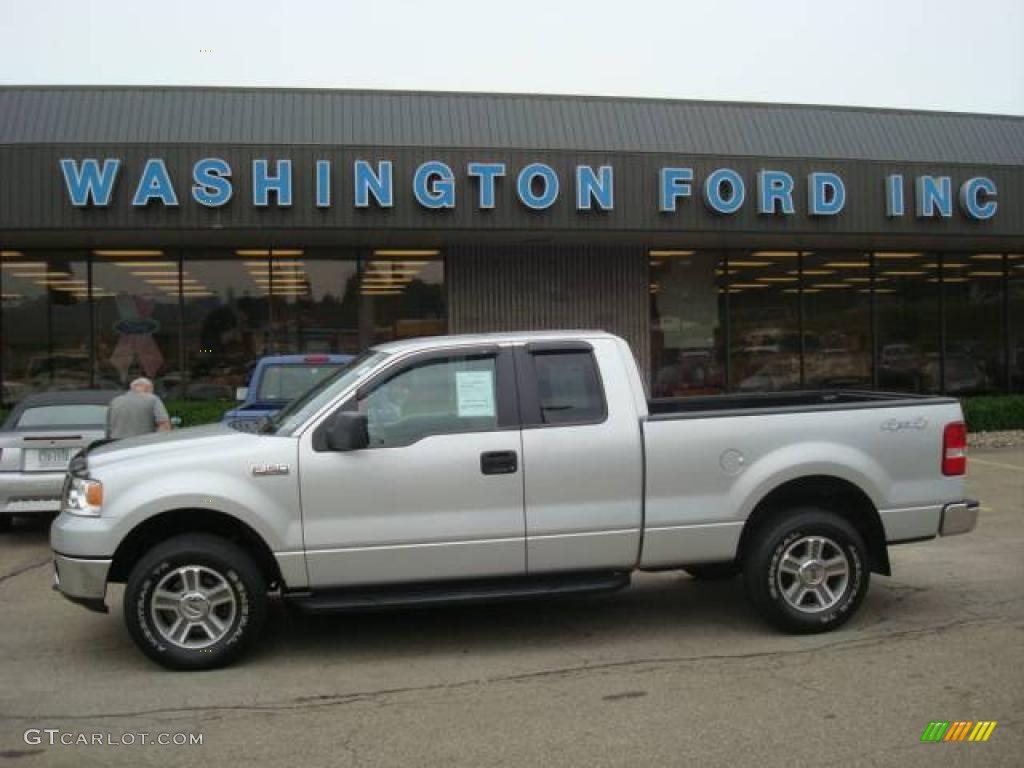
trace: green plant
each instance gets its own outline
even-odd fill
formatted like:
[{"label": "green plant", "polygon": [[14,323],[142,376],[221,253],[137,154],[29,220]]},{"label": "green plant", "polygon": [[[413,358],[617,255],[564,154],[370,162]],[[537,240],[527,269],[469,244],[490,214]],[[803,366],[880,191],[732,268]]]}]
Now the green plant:
[{"label": "green plant", "polygon": [[961,401],[969,431],[973,432],[1024,429],[1024,395],[988,395],[963,398]]},{"label": "green plant", "polygon": [[236,405],[235,401],[226,400],[208,401],[177,399],[169,399],[164,402],[170,416],[181,418],[181,427],[186,427],[219,422],[225,412]]}]

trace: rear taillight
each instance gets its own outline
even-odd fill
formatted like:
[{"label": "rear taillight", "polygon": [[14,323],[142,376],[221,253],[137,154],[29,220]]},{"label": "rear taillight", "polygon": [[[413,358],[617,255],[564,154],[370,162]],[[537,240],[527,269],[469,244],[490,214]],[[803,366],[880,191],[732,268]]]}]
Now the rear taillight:
[{"label": "rear taillight", "polygon": [[308,355],[304,357],[304,362],[311,364],[323,364],[329,362],[329,357],[325,355]]},{"label": "rear taillight", "polygon": [[967,432],[964,422],[955,422],[946,425],[943,433],[942,474],[949,476],[962,475],[966,473],[967,459]]}]

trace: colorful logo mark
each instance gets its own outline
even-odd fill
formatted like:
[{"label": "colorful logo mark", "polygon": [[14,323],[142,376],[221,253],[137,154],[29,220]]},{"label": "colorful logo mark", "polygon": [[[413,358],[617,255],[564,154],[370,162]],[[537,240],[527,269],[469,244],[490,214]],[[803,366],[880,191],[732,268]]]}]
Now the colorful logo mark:
[{"label": "colorful logo mark", "polygon": [[998,721],[931,721],[919,740],[923,742],[959,742],[966,741],[977,742],[988,741]]}]

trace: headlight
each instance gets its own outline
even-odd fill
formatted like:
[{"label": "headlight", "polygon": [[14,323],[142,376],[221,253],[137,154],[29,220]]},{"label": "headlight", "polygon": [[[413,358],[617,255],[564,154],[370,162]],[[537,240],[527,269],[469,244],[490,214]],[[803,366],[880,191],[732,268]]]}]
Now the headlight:
[{"label": "headlight", "polygon": [[64,502],[64,509],[70,513],[85,516],[99,516],[103,500],[103,487],[101,481],[73,476],[68,484]]}]

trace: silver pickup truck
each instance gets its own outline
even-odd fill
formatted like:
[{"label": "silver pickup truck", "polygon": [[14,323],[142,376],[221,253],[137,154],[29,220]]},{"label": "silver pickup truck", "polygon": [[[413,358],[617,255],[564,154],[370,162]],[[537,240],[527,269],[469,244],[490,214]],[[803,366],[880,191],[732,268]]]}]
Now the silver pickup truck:
[{"label": "silver pickup truck", "polygon": [[648,400],[628,345],[620,338],[602,332],[547,332],[416,339],[377,346],[284,410],[256,435],[218,424],[103,445],[76,456],[68,470],[62,512],[52,527],[56,590],[87,607],[104,611],[108,583],[125,583],[124,618],[142,651],[169,668],[210,668],[230,662],[257,637],[271,592],[308,611],[362,610],[400,605],[554,595],[618,589],[629,584],[631,572],[684,569],[699,579],[742,575],[752,604],[770,621],[789,632],[830,631],[850,618],[864,598],[871,573],[890,574],[887,544],[967,532],[975,526],[978,504],[965,498],[965,432],[959,403],[949,398],[839,391]]}]

